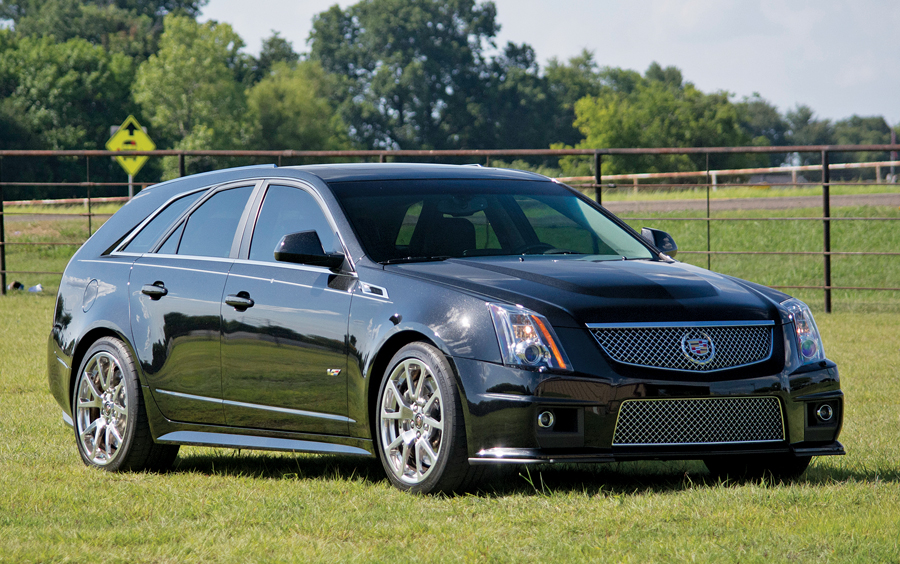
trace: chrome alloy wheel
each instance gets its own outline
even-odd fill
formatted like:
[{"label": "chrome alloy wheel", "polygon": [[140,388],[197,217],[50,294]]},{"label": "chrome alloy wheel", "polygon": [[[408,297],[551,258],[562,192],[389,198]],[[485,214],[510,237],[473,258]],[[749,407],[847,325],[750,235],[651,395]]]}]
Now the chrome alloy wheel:
[{"label": "chrome alloy wheel", "polygon": [[443,444],[444,426],[442,415],[443,402],[439,384],[429,366],[419,359],[407,358],[395,367],[385,385],[380,404],[381,446],[383,454],[395,476],[402,482],[412,485],[419,484],[427,478],[437,465]]},{"label": "chrome alloy wheel", "polygon": [[92,464],[104,467],[114,461],[124,441],[128,424],[128,394],[123,372],[116,358],[108,352],[98,352],[87,363],[79,380],[75,403],[76,429],[82,451]]}]

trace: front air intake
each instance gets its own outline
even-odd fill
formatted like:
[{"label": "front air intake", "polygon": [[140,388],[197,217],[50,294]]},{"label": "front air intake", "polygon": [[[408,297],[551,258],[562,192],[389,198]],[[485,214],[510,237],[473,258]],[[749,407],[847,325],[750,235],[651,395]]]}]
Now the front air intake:
[{"label": "front air intake", "polygon": [[704,445],[781,442],[785,439],[784,426],[780,401],[774,397],[745,397],[738,398],[658,399],[640,399],[624,401],[619,410],[613,442],[614,446]]}]

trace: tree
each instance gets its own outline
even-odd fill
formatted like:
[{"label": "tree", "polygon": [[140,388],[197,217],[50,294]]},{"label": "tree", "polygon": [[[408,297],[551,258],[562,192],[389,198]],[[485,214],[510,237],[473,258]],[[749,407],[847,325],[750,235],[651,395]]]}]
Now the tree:
[{"label": "tree", "polygon": [[[194,17],[199,16],[201,8],[207,4],[209,0],[82,0],[79,4],[93,4],[99,6],[111,6],[143,15],[161,19],[170,12]],[[0,19],[12,20],[17,26],[22,19],[32,16],[36,16],[41,12],[50,9],[54,9],[60,4],[51,0],[0,0]]]},{"label": "tree", "polygon": [[[576,124],[585,137],[578,147],[587,148],[668,147],[707,147],[744,145],[749,140],[741,127],[738,111],[725,92],[705,94],[691,84],[682,82],[681,73],[672,67],[664,69],[652,64],[646,75],[634,84],[633,90],[620,90],[607,85],[598,96],[586,97],[575,103]],[[604,160],[604,172],[611,174],[637,172],[700,170],[705,166],[705,157],[682,155],[642,156],[632,157],[615,156]],[[748,159],[740,157],[726,157],[716,161],[715,166],[738,166]]]},{"label": "tree", "polygon": [[248,114],[252,129],[251,143],[256,149],[279,150],[283,149],[304,150],[336,150],[350,148],[346,127],[329,101],[329,97],[335,87],[333,77],[328,76],[317,62],[307,61],[291,65],[283,61],[275,64],[268,75],[248,91]]},{"label": "tree", "polygon": [[585,49],[578,55],[569,59],[567,63],[562,63],[555,58],[550,59],[545,70],[549,90],[558,107],[553,114],[558,124],[555,128],[555,135],[551,142],[560,143],[569,146],[576,144],[582,137],[579,131],[574,124],[576,118],[575,111],[575,105],[578,100],[588,96],[598,96],[603,88],[603,80],[597,64],[594,60],[593,53]]},{"label": "tree", "polygon": [[19,0],[12,1],[0,0],[0,16],[13,20],[16,33],[25,36],[53,36],[57,41],[62,42],[78,37],[110,50],[124,53],[141,61],[157,50],[159,37],[163,29],[163,17],[172,12],[195,18],[208,0]]},{"label": "tree", "polygon": [[293,46],[291,42],[281,37],[279,32],[273,30],[272,36],[263,40],[262,46],[259,58],[251,61],[252,70],[251,83],[254,84],[265,78],[273,69],[278,63],[284,63],[293,64],[299,61],[300,55],[293,50]]},{"label": "tree", "polygon": [[[135,109],[129,91],[133,71],[130,58],[120,53],[110,53],[81,39],[72,39],[63,43],[55,43],[52,38],[16,37],[10,31],[2,31],[0,37],[0,144],[9,149],[99,149],[109,136],[109,126],[120,122]],[[4,178],[22,182],[58,180],[83,177],[84,161],[65,159],[5,158],[4,163]],[[6,191],[7,197],[73,197],[72,189],[12,188]],[[91,163],[92,180],[105,181],[114,177],[115,165],[108,159],[96,159]]]},{"label": "tree", "polygon": [[[785,146],[788,142],[787,134],[789,125],[778,111],[777,108],[761,97],[757,92],[750,97],[744,97],[742,101],[735,105],[739,115],[742,129],[746,132],[752,145],[763,146]],[[771,153],[768,157],[768,165],[773,167],[782,164],[786,159],[786,155],[782,153]]]},{"label": "tree", "polygon": [[132,110],[129,89],[133,73],[130,58],[119,53],[110,53],[81,39],[71,39],[63,43],[56,43],[50,38],[25,37],[19,40],[14,48],[5,50],[0,56],[0,97],[8,111],[19,117],[18,121],[39,137],[41,147],[52,149],[93,149],[101,146],[109,134],[109,124],[120,122]]},{"label": "tree", "polygon": [[[787,111],[785,117],[789,127],[787,134],[788,145],[827,145],[833,143],[833,126],[829,119],[821,120],[817,119],[812,109],[805,105],[797,105],[795,109]],[[811,153],[799,153],[794,156],[793,162],[804,165],[817,164],[821,161],[818,155]]]},{"label": "tree", "polygon": [[475,0],[364,0],[343,10],[337,5],[315,17],[310,37],[311,55],[327,72],[344,77],[340,99],[342,114],[351,128],[352,135],[364,146],[390,148],[439,148],[478,146],[478,115],[486,68],[484,49],[491,44],[498,29],[495,6],[490,2],[476,4]]},{"label": "tree", "polygon": [[[240,51],[244,43],[230,26],[212,21],[201,24],[186,16],[168,15],[165,19],[165,30],[160,39],[160,49],[138,68],[133,89],[135,101],[140,105],[162,144],[167,143],[176,148],[235,148],[241,145],[246,101],[243,90],[235,75],[245,60]],[[212,164],[202,160],[193,160],[192,171],[207,168]],[[174,162],[166,161],[167,176],[175,175]]]},{"label": "tree", "polygon": [[[889,144],[891,140],[891,129],[882,116],[863,117],[854,115],[834,124],[834,143],[841,145],[858,145]],[[838,153],[830,155],[831,162],[867,162],[888,160],[890,155],[886,152],[858,152],[854,153]],[[843,179],[874,178],[876,173],[873,169],[844,170],[837,173],[837,177]]]}]

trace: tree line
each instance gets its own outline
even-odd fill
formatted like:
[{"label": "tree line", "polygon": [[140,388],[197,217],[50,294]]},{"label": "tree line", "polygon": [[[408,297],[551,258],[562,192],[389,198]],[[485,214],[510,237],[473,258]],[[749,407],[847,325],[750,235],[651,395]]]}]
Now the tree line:
[{"label": "tree line", "polygon": [[[0,18],[10,23],[0,31],[0,149],[103,149],[111,127],[132,113],[146,126],[159,149],[431,149],[667,147],[889,143],[891,129],[883,117],[852,117],[835,122],[817,117],[810,107],[799,105],[783,113],[758,94],[737,101],[727,92],[702,93],[675,68],[652,63],[644,73],[602,65],[589,50],[564,61],[552,58],[542,66],[528,43],[497,45],[499,25],[495,4],[473,0],[362,0],[343,9],[336,5],[315,17],[305,53],[276,33],[264,40],[259,57],[246,54],[243,40],[228,23],[196,20],[208,0],[0,0]],[[6,159],[2,171],[5,181],[71,181],[84,179],[84,163],[71,159]],[[706,163],[685,155],[660,157],[615,157],[603,162],[607,173],[695,170]],[[516,165],[553,173],[585,174],[591,165],[582,159],[516,161]],[[777,165],[794,155],[717,155],[716,167]],[[151,159],[139,180],[152,181],[177,175],[174,159]],[[123,173],[107,159],[93,159],[90,179],[120,181]],[[190,158],[188,173],[222,166],[222,160]],[[878,159],[887,155],[847,154],[838,160]],[[248,164],[250,159],[232,159],[226,164]]]}]

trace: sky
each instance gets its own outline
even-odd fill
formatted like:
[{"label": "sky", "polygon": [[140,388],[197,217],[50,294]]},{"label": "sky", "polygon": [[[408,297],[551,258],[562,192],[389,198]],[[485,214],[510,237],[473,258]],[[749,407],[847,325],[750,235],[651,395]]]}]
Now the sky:
[{"label": "sky", "polygon": [[[532,45],[542,65],[553,56],[563,61],[588,48],[600,65],[632,69],[643,73],[652,62],[679,67],[686,81],[692,82],[704,92],[728,91],[736,102],[757,92],[784,112],[801,104],[809,105],[819,118],[838,120],[852,116],[883,116],[891,126],[900,124],[900,1],[891,0],[494,0],[501,29],[496,41],[500,47],[510,41]],[[295,51],[308,52],[307,40],[314,15],[337,3],[343,8],[356,2],[327,0],[209,0],[200,20],[213,19],[231,24],[253,54],[258,54],[262,41],[275,30],[293,43]]]}]

